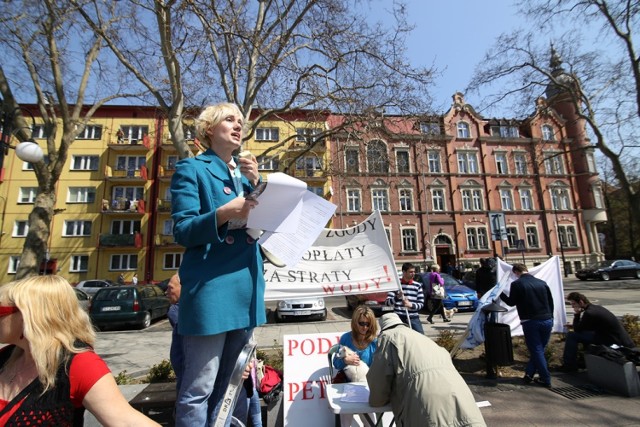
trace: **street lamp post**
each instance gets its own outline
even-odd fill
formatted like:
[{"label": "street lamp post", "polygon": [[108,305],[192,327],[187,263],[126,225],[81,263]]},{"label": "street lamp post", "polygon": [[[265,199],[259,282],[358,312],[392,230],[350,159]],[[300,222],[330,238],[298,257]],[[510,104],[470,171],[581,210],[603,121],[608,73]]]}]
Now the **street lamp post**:
[{"label": "street lamp post", "polygon": [[561,258],[562,259],[564,276],[565,278],[569,276],[568,275],[564,250],[564,245],[563,240],[560,236],[559,225],[559,221],[557,211],[558,206],[560,202],[560,190],[555,190],[554,192],[556,195],[556,200],[554,204],[553,204],[555,220],[556,224],[556,235],[560,246]]},{"label": "street lamp post", "polygon": [[21,160],[32,163],[36,163],[43,159],[44,155],[43,151],[38,145],[38,144],[31,140],[18,143],[15,147],[11,145],[11,139],[15,130],[13,124],[16,113],[23,110],[30,115],[33,123],[32,132],[35,125],[35,119],[29,111],[20,107],[16,107],[15,109],[9,112],[3,112],[2,117],[0,139],[0,171],[3,167],[4,159],[7,154],[9,149],[15,149],[17,157]]}]

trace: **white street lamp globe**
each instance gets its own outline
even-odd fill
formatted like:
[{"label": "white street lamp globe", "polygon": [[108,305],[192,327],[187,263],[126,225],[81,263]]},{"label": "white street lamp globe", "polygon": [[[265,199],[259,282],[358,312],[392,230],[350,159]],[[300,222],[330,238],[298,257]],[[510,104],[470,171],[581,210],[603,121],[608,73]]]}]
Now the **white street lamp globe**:
[{"label": "white street lamp globe", "polygon": [[15,148],[16,154],[19,159],[31,163],[36,163],[40,161],[44,158],[44,153],[40,146],[34,142],[26,141],[18,144]]}]

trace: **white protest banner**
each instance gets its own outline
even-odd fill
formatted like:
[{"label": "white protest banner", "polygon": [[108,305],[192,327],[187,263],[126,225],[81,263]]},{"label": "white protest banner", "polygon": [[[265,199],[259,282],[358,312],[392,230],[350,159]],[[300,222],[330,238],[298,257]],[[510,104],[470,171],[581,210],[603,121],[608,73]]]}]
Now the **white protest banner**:
[{"label": "white protest banner", "polygon": [[325,386],[323,378],[329,375],[329,368],[327,354],[332,346],[338,343],[340,337],[345,331],[331,333],[291,335],[284,335],[283,340],[284,372],[283,396],[284,426],[324,427],[333,425],[334,415],[331,411],[327,402]]},{"label": "white protest banner", "polygon": [[392,291],[400,288],[400,282],[380,212],[375,210],[365,221],[350,228],[342,229],[325,229],[296,265],[278,268],[268,263],[264,265],[264,275],[266,283],[265,300],[279,300],[291,298],[320,296],[325,297]]},{"label": "white protest banner", "polygon": [[[481,298],[479,305],[469,323],[466,336],[461,348],[470,349],[484,343],[484,324],[487,316],[481,311],[482,307],[495,301],[508,310],[498,314],[498,322],[510,325],[512,336],[523,335],[520,319],[518,316],[516,307],[510,307],[500,300],[500,294],[505,290],[509,291],[511,283],[518,278],[512,272],[512,266],[498,259],[497,275],[498,283]],[[554,303],[554,319],[553,332],[563,332],[566,319],[563,284],[558,256],[554,256],[544,263],[529,270],[531,275],[545,281],[551,290]]]}]

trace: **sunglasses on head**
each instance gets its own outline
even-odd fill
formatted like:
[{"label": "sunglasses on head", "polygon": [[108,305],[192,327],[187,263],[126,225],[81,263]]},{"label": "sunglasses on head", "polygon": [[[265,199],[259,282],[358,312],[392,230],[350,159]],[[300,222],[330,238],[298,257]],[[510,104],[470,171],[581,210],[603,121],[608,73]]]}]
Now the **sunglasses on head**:
[{"label": "sunglasses on head", "polygon": [[0,306],[0,317],[3,317],[17,312],[20,310],[15,306]]},{"label": "sunglasses on head", "polygon": [[369,327],[370,325],[370,323],[368,322],[358,322],[358,325],[362,327]]}]

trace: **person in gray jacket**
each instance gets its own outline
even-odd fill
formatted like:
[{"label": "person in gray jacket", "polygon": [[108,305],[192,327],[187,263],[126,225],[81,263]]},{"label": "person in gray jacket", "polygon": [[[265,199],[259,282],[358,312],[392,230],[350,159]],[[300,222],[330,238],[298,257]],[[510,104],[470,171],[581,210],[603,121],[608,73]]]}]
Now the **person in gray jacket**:
[{"label": "person in gray jacket", "polygon": [[367,376],[367,381],[370,389],[369,404],[374,407],[383,406],[390,402],[398,427],[446,426],[469,427],[487,426],[475,402],[475,398],[467,385],[455,368],[448,352],[426,336],[409,329],[395,313],[387,313],[380,319],[381,333],[378,339],[378,346]]}]

